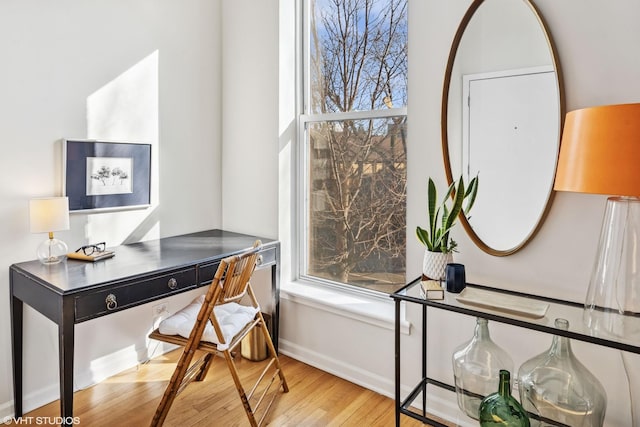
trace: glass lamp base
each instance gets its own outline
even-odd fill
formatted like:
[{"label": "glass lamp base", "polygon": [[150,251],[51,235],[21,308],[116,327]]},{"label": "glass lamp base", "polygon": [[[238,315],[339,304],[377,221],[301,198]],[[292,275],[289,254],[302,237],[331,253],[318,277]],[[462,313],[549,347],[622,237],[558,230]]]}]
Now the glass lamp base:
[{"label": "glass lamp base", "polygon": [[[605,336],[611,335],[629,340],[640,340],[640,324],[637,319],[640,314],[640,264],[638,260],[640,256],[640,197],[609,197],[607,204],[596,259],[587,294],[583,319],[594,335]],[[637,360],[638,356],[621,352],[629,384],[632,422],[633,427],[640,427],[640,376],[637,372]]]},{"label": "glass lamp base", "polygon": [[608,199],[596,260],[589,285],[585,303],[584,322],[597,335],[612,335],[629,339],[640,338],[640,323],[635,319],[640,313],[640,264],[637,259],[640,254],[640,197],[612,197]]},{"label": "glass lamp base", "polygon": [[640,372],[637,368],[640,361],[640,355],[622,351],[620,352],[628,381],[630,395],[632,427],[640,427]]},{"label": "glass lamp base", "polygon": [[51,238],[43,242],[37,249],[37,257],[40,262],[46,265],[50,265],[59,263],[65,259],[68,252],[68,247],[64,241],[55,238]]}]

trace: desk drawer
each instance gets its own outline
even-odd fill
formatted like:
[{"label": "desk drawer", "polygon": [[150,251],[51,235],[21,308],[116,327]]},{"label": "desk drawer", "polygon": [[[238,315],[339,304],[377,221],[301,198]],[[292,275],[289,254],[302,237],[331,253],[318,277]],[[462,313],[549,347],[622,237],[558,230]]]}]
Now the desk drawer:
[{"label": "desk drawer", "polygon": [[136,280],[93,293],[75,297],[75,310],[76,322],[79,322],[141,304],[188,290],[196,287],[196,267]]},{"label": "desk drawer", "polygon": [[[220,263],[219,261],[218,261],[207,264],[203,264],[199,266],[199,286],[205,286],[210,284],[214,277]],[[276,261],[276,248],[274,247],[263,250],[259,253],[259,260],[258,258],[256,269],[264,268],[272,266]]]},{"label": "desk drawer", "polygon": [[214,277],[220,263],[219,261],[211,263],[200,265],[198,269],[199,286],[207,286],[210,284]]},{"label": "desk drawer", "polygon": [[260,253],[257,265],[257,269],[268,267],[273,265],[276,261],[276,247],[270,247],[260,252]]}]

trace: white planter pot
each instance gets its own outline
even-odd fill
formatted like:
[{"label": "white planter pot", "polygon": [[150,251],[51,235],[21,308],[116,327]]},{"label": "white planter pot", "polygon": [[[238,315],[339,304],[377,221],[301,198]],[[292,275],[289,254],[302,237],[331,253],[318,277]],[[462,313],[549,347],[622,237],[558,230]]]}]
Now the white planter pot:
[{"label": "white planter pot", "polygon": [[423,261],[423,275],[432,280],[444,280],[445,278],[446,265],[453,262],[453,253],[432,252],[425,250]]}]

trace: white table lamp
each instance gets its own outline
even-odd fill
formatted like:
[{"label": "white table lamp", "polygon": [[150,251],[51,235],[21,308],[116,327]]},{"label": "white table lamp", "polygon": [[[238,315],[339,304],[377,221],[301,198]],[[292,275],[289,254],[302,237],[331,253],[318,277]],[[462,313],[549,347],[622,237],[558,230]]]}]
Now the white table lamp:
[{"label": "white table lamp", "polygon": [[58,263],[65,259],[68,249],[66,243],[61,240],[54,238],[54,231],[68,230],[70,228],[69,221],[69,205],[67,197],[53,197],[49,198],[30,199],[30,231],[33,233],[49,233],[48,239],[38,246],[37,251],[37,258],[44,264],[48,265]]}]

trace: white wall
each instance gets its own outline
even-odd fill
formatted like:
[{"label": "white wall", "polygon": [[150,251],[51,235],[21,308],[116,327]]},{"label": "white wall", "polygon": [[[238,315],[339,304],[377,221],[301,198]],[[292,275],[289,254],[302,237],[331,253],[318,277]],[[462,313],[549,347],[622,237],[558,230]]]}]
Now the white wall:
[{"label": "white wall", "polygon": [[[110,213],[72,215],[70,231],[56,233],[74,249],[83,244],[105,240],[110,245],[221,226],[221,60],[220,2],[208,0],[172,1],[168,0],[96,1],[63,0],[55,2],[43,0],[7,0],[0,3],[0,134],[3,150],[0,165],[5,177],[0,182],[0,242],[0,264],[6,267],[0,275],[0,360],[0,417],[12,414],[12,399],[8,265],[35,258],[35,247],[47,236],[28,233],[28,200],[33,197],[60,195],[62,178],[60,138],[98,138],[152,143],[153,150],[153,206],[148,209]],[[146,335],[152,324],[150,304],[98,320],[82,323],[76,327],[76,387],[82,387],[134,364],[146,355]],[[28,308],[25,317],[25,410],[58,398],[57,330],[51,322]],[[169,300],[169,310],[179,307],[188,295]]]},{"label": "white wall", "polygon": [[[640,97],[640,56],[633,54],[640,39],[640,30],[636,24],[640,15],[640,3],[634,0],[621,0],[615,3],[592,0],[536,0],[536,4],[546,20],[555,40],[564,74],[567,110],[599,104],[638,102]],[[583,300],[595,251],[605,201],[605,197],[574,194],[557,194],[546,222],[532,243],[516,254],[502,258],[491,257],[475,247],[460,227],[455,237],[461,247],[456,259],[466,265],[468,281],[578,301]],[[408,215],[407,224],[408,246],[408,277],[417,277],[420,271],[423,249],[413,236],[415,226],[424,222],[426,183],[428,176],[433,176],[441,186],[445,181],[440,144],[440,105],[443,80],[450,44],[458,24],[470,2],[466,0],[409,0],[409,90]],[[282,325],[281,348],[294,356],[390,395],[393,391],[393,340],[391,332],[384,326],[370,324],[312,304],[285,292],[282,304]],[[617,352],[576,342],[573,347],[578,356],[606,387],[610,394],[606,426],[629,426],[630,411],[625,378]],[[450,359],[453,347],[471,337],[474,319],[449,313],[437,313],[429,317],[431,344],[429,353],[430,375],[452,382]],[[530,357],[547,349],[550,344],[551,336],[491,323],[490,327],[495,340],[510,350],[517,366]],[[293,144],[290,128],[294,116],[290,108],[294,98],[289,89],[281,86],[280,146],[280,188],[288,192]],[[281,20],[280,84],[293,84],[294,60],[291,56],[290,30],[294,0],[280,0]],[[413,387],[418,376],[420,343],[419,328],[413,328],[410,336],[403,336],[403,388]],[[294,224],[289,217],[290,211],[282,206],[289,200],[281,194],[279,234],[284,243],[283,253],[290,254],[294,249],[285,243]],[[457,419],[457,409],[451,395],[438,393],[435,410],[452,419]],[[420,311],[410,306],[406,317],[415,327],[420,325]],[[284,264],[284,281],[289,279],[289,266]],[[265,38],[265,46],[273,41]]]},{"label": "white wall", "polygon": [[222,187],[223,229],[237,231],[277,239],[278,207],[274,203],[278,198],[278,52],[277,34],[278,6],[276,0],[234,0],[222,2],[223,48],[222,65],[223,87],[222,121],[223,125],[223,148],[222,159],[224,173]]}]

